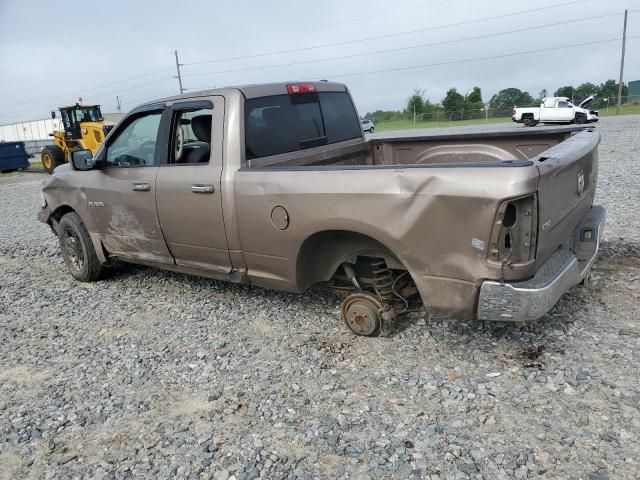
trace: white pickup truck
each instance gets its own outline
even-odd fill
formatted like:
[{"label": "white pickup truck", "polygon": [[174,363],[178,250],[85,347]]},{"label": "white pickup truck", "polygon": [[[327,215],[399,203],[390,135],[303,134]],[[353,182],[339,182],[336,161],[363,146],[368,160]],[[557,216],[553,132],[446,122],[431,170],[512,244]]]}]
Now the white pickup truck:
[{"label": "white pickup truck", "polygon": [[512,121],[519,123],[524,123],[525,126],[534,126],[540,123],[572,123],[581,124],[598,121],[598,111],[590,110],[585,108],[595,97],[591,95],[577,106],[573,105],[568,97],[549,97],[542,100],[540,107],[531,107],[525,108],[514,106],[512,113]]}]

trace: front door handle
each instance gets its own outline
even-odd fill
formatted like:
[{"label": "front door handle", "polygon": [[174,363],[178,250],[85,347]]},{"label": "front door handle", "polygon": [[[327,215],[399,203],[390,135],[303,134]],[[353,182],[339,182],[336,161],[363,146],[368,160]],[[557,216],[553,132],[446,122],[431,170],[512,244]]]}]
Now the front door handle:
[{"label": "front door handle", "polygon": [[211,185],[193,184],[195,185],[191,185],[191,191],[194,193],[213,193],[214,191],[214,187],[215,186]]},{"label": "front door handle", "polygon": [[132,189],[132,190],[137,191],[150,191],[150,184],[146,183],[134,183]]}]

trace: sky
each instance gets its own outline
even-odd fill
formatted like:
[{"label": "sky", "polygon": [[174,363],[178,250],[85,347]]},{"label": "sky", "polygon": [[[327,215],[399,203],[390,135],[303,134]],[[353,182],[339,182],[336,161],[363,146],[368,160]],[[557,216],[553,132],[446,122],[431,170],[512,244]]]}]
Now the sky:
[{"label": "sky", "polygon": [[[329,79],[347,84],[361,115],[374,110],[402,109],[415,87],[422,90],[432,102],[439,102],[451,86],[464,94],[479,85],[485,101],[502,88],[517,87],[536,96],[543,88],[551,92],[560,86],[618,78],[624,8],[630,9],[627,35],[640,37],[640,0],[541,0],[521,2],[510,0],[326,0],[322,1],[248,0],[235,2],[174,0],[89,2],[34,0],[0,0],[0,124],[48,117],[51,110],[82,97],[84,102],[103,104],[103,112],[115,112],[118,95],[123,113],[146,100],[179,93],[174,53],[178,50],[186,93],[214,87],[276,81]],[[624,80],[640,80],[640,38],[628,38]]]}]

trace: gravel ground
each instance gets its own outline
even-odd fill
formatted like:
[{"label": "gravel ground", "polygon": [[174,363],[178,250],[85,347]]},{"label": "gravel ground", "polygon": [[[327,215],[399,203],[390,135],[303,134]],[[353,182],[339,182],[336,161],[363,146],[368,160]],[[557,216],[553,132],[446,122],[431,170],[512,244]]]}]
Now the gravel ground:
[{"label": "gravel ground", "polygon": [[637,209],[640,204],[640,117],[605,118],[598,127],[602,133],[599,201],[608,208],[608,229],[592,287],[574,287],[544,319],[526,326],[430,321],[418,315],[403,322],[393,338],[355,338],[337,321],[338,300],[330,294],[314,292],[299,296],[222,283],[132,266],[116,268],[107,280],[91,284],[76,283],[67,275],[52,233],[36,221],[41,175],[27,174],[0,177],[0,478],[264,478],[631,479],[640,477],[640,228]]}]

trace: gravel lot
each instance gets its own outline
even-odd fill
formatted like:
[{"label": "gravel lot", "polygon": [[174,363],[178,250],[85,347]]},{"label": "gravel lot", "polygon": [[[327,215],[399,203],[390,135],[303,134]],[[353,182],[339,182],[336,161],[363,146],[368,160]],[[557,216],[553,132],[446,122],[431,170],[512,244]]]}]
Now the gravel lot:
[{"label": "gravel lot", "polygon": [[573,288],[543,320],[526,326],[430,321],[419,315],[405,321],[393,338],[355,338],[337,321],[338,299],[320,291],[298,296],[211,281],[131,266],[116,268],[108,279],[94,284],[75,283],[65,271],[54,236],[36,220],[41,174],[25,174],[0,177],[0,478],[338,478],[631,479],[640,477],[640,179],[640,117],[605,118],[597,127],[602,134],[599,201],[608,208],[608,229],[600,260],[595,267],[595,286]]}]

